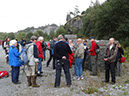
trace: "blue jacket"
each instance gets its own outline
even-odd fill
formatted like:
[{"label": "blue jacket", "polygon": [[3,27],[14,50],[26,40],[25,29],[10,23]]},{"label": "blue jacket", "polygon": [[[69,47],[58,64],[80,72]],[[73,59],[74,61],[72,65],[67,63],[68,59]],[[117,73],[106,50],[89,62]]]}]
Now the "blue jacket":
[{"label": "blue jacket", "polygon": [[21,63],[19,62],[20,58],[20,54],[16,48],[16,47],[12,45],[11,47],[10,45],[9,52],[9,64],[10,66],[19,67],[21,66]]}]

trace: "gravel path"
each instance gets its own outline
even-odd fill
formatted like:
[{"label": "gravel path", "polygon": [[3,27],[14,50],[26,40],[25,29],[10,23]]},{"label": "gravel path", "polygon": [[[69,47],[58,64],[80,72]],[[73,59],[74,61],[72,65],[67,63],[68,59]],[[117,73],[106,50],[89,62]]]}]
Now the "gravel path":
[{"label": "gravel path", "polygon": [[[127,70],[123,70],[128,74],[123,74],[123,76],[121,77],[117,77],[117,82],[115,85],[105,84],[101,83],[101,82],[104,78],[104,73],[100,73],[99,76],[90,76],[89,74],[90,72],[88,71],[84,72],[84,75],[85,79],[80,81],[76,81],[72,79],[72,86],[70,88],[66,87],[65,76],[62,70],[61,84],[60,88],[54,88],[55,76],[55,70],[52,69],[52,64],[50,64],[50,67],[46,68],[46,61],[43,61],[43,77],[37,77],[37,84],[40,84],[40,87],[38,88],[27,87],[27,82],[26,77],[23,71],[21,70],[20,73],[20,78],[21,84],[19,85],[15,85],[11,82],[11,74],[9,73],[10,75],[8,78],[4,78],[0,79],[0,96],[124,96],[129,96],[129,84],[124,83],[125,80],[126,82],[129,78],[129,73],[128,66],[126,66],[127,68]],[[5,61],[5,55],[4,51],[0,45],[0,71],[5,70],[6,70],[9,72],[10,72],[11,68],[10,67]],[[91,94],[86,94],[83,92],[87,92],[84,90],[89,90],[89,88],[94,88],[97,90],[95,93]],[[72,77],[73,79],[74,73],[74,72],[73,68],[70,69]],[[91,93],[93,89],[90,91]],[[20,68],[22,69],[22,67]],[[47,53],[48,55],[48,52]],[[47,58],[48,60],[48,57]]]}]

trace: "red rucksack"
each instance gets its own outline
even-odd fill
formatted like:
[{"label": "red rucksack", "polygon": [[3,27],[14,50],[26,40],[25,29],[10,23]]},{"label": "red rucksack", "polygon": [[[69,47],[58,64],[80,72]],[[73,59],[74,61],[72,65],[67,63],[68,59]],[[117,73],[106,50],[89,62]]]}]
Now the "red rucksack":
[{"label": "red rucksack", "polygon": [[8,77],[9,75],[10,74],[6,71],[0,71],[0,78],[4,77]]}]

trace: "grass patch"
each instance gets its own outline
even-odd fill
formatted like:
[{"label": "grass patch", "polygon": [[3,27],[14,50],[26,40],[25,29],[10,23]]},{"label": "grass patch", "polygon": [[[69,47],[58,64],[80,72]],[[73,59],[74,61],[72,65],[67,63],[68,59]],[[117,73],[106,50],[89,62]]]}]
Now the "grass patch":
[{"label": "grass patch", "polygon": [[92,94],[96,92],[99,92],[97,88],[93,87],[87,87],[81,91],[84,92],[86,94]]}]

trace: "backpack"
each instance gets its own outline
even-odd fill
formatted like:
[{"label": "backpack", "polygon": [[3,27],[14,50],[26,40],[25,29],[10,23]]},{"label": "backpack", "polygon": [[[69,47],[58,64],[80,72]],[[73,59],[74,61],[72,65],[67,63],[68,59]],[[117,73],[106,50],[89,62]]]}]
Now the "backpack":
[{"label": "backpack", "polygon": [[97,46],[97,49],[95,51],[96,54],[99,54],[100,50],[100,48],[98,44],[98,43],[95,42]]},{"label": "backpack", "polygon": [[24,64],[28,64],[29,62],[29,60],[32,56],[29,58],[27,56],[27,51],[31,45],[30,45],[26,48],[27,47],[23,47],[24,49],[24,51],[22,53],[22,59],[24,62]]}]

